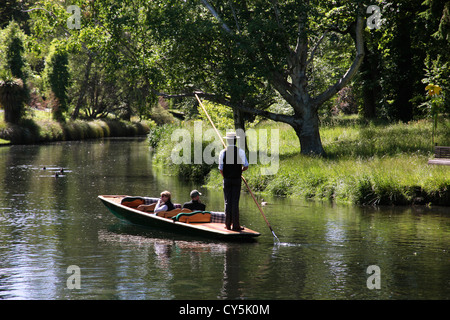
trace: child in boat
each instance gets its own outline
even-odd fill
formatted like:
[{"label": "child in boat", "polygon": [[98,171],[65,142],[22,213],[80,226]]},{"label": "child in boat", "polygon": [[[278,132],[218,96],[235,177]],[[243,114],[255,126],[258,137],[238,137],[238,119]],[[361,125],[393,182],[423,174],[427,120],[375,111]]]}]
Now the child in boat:
[{"label": "child in boat", "polygon": [[148,205],[139,205],[136,209],[141,211],[159,213],[157,212],[168,211],[172,210],[175,208],[171,201],[171,193],[168,191],[163,191],[160,195],[160,199],[155,203]]},{"label": "child in boat", "polygon": [[171,201],[171,193],[168,191],[163,191],[160,198],[156,204],[154,211],[155,213],[163,211],[170,211],[174,209],[175,208]]}]

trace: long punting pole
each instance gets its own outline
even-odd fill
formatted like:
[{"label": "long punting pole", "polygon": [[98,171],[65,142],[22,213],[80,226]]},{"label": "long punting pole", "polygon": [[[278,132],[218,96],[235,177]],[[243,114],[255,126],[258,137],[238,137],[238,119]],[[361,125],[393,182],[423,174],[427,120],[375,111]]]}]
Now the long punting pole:
[{"label": "long punting pole", "polygon": [[[254,201],[257,206],[267,225],[278,242],[280,242],[280,241],[273,230],[265,215],[264,214],[262,209],[255,197],[246,180],[242,174],[241,177],[245,184]],[[195,96],[206,115],[208,119],[222,143],[226,149],[226,145],[222,137],[217,129],[214,124],[207,111],[197,94],[195,94]]]}]

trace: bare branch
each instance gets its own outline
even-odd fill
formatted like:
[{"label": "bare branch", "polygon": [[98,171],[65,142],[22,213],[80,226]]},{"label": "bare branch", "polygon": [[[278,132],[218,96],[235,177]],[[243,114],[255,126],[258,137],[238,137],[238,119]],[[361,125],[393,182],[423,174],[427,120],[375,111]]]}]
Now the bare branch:
[{"label": "bare branch", "polygon": [[204,98],[208,100],[215,98],[217,98],[217,95],[213,94],[203,93],[205,92],[199,91],[193,90],[193,91],[185,93],[181,93],[173,94],[161,92],[153,92],[158,96],[160,96],[164,98],[171,99],[180,98],[184,98],[195,97],[195,95],[197,95]]},{"label": "bare branch", "polygon": [[328,30],[323,33],[323,34],[319,39],[312,50],[309,58],[307,62],[307,65],[309,65],[313,60],[315,52],[327,34],[328,32]]},{"label": "bare branch", "polygon": [[43,10],[45,11],[55,18],[57,18],[55,14],[53,12],[46,10],[48,9],[42,8],[31,8],[33,9],[26,10],[22,10],[22,12],[26,13],[31,12],[37,10]]},{"label": "bare branch", "polygon": [[244,106],[240,104],[233,103],[228,99],[220,95],[213,94],[200,91],[193,91],[188,93],[180,94],[169,94],[160,92],[155,94],[162,97],[167,99],[176,98],[185,98],[198,96],[210,101],[222,104],[231,108],[239,110],[249,114],[258,115],[275,121],[287,123],[292,125],[294,120],[292,116],[280,114],[254,108]]},{"label": "bare branch", "polygon": [[347,71],[335,84],[331,86],[324,92],[312,100],[316,109],[323,103],[329,99],[340,90],[345,86],[346,86],[351,79],[357,72],[363,60],[364,56],[363,24],[363,20],[361,16],[358,15],[356,25],[356,55],[351,66]]},{"label": "bare branch", "polygon": [[276,0],[271,0],[276,19],[278,25],[281,30],[285,31],[285,29],[282,23],[281,22],[281,15],[280,11],[278,7],[278,4]]},{"label": "bare branch", "polygon": [[205,97],[205,99],[223,104],[234,109],[237,109],[243,112],[255,115],[258,115],[268,119],[270,119],[274,121],[286,123],[292,125],[294,121],[293,117],[288,115],[280,114],[267,111],[255,108],[245,106],[240,104],[232,103],[228,100],[212,99],[207,98],[209,97]]},{"label": "bare branch", "polygon": [[239,34],[240,32],[240,27],[239,22],[237,17],[236,12],[233,5],[231,0],[229,0],[230,7],[235,21],[236,27]]},{"label": "bare branch", "polygon": [[302,55],[307,47],[307,41],[305,36],[303,33],[305,32],[306,28],[306,24],[307,18],[303,15],[304,13],[300,15],[298,23],[297,40],[296,46],[294,50],[294,54],[297,60],[301,55]]},{"label": "bare branch", "polygon": [[211,6],[207,0],[201,0],[202,2],[215,18],[222,24],[222,28],[228,33],[232,34],[233,32],[228,26],[221,18],[220,16],[215,9]]}]

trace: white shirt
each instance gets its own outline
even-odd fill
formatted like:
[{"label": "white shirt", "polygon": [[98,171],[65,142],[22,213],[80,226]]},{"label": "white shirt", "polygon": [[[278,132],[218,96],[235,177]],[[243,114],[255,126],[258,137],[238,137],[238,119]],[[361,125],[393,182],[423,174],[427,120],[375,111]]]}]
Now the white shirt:
[{"label": "white shirt", "polygon": [[[239,148],[238,149],[238,154],[241,161],[238,160],[238,163],[241,163],[244,167],[248,167],[249,165],[245,153],[245,151]],[[223,170],[225,152],[228,148],[222,150],[219,155],[219,164],[218,168],[219,170]],[[229,147],[234,147],[234,145],[229,145]]]},{"label": "white shirt", "polygon": [[168,206],[164,204],[165,205],[161,205],[161,200],[158,200],[158,201],[155,207],[154,211],[155,213],[163,211],[167,211],[168,207]]}]

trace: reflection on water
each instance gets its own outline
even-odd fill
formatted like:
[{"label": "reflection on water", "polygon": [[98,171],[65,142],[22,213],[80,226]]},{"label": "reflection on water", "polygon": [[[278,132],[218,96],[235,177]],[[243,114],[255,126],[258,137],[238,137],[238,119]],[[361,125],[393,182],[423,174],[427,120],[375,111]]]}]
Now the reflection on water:
[{"label": "reflection on water", "polygon": [[[145,141],[137,139],[108,139],[101,141],[56,143],[42,146],[15,146],[0,148],[0,299],[448,299],[450,295],[450,216],[447,208],[403,207],[363,208],[272,197],[263,197],[270,204],[264,207],[264,212],[280,241],[276,241],[249,195],[243,192],[241,199],[242,224],[262,233],[255,243],[227,243],[163,232],[123,223],[110,214],[97,198],[97,194],[157,195],[163,190],[171,190],[177,203],[187,202],[191,188],[200,189],[208,210],[223,210],[223,197],[220,190],[208,190],[190,182],[184,182],[151,165],[151,153]],[[381,271],[381,289],[367,289],[367,267],[377,264]],[[72,265],[80,266],[81,289],[67,288],[68,268]]]}]

